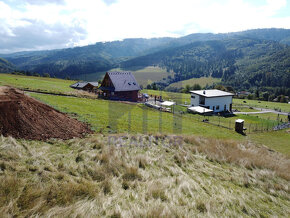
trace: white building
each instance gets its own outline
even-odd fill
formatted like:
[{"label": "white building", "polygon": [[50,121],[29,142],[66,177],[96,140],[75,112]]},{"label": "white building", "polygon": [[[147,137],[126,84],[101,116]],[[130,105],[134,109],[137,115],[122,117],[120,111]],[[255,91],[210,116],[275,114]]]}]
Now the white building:
[{"label": "white building", "polygon": [[191,91],[191,106],[200,106],[209,109],[213,110],[214,112],[231,111],[232,109],[232,98],[233,94],[231,93],[219,90],[214,89],[212,90],[205,90]]}]

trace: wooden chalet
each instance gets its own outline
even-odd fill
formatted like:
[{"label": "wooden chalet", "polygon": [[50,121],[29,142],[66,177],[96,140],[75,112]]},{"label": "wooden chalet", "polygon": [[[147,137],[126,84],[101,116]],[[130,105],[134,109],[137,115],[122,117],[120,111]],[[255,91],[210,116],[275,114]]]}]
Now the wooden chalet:
[{"label": "wooden chalet", "polygon": [[129,101],[137,102],[138,100],[138,93],[140,89],[140,87],[135,78],[132,74],[131,72],[107,72],[104,78],[100,87],[100,90],[102,90],[102,94],[101,96],[106,99],[114,100]]}]

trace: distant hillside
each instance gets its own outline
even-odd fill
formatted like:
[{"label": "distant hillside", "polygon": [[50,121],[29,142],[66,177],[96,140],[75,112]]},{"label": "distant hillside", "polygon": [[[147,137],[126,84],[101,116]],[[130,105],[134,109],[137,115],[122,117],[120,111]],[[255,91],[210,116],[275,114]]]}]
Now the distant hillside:
[{"label": "distant hillside", "polygon": [[[287,45],[290,44],[290,29],[257,29],[246,31],[222,34],[202,33],[191,34],[183,37],[177,38],[130,39],[126,39],[122,41],[117,41],[102,43],[80,47],[47,51],[20,52],[12,54],[0,55],[22,70],[26,70],[42,74],[49,73],[50,75],[62,78],[67,77],[77,78],[83,75],[95,75],[98,79],[102,73],[111,69],[121,67],[128,69],[139,69],[154,65],[158,65],[162,67],[175,72],[175,76],[166,80],[167,85],[176,82],[197,77],[210,76],[222,78],[223,82],[235,86],[240,86],[247,87],[255,85],[280,86],[288,86],[289,74],[287,70],[288,64],[289,51]],[[277,78],[282,75],[281,79]],[[268,76],[266,80],[266,72]]]},{"label": "distant hillside", "polygon": [[66,49],[46,51],[26,52],[22,52],[6,55],[2,55],[21,69],[36,72],[41,74],[46,73],[59,77],[73,76],[77,75],[94,73],[108,70],[114,67],[118,63],[124,60],[134,57],[146,54],[155,50],[154,49],[166,43],[172,39],[169,38],[155,38],[151,39],[126,39],[122,41],[118,41],[102,43],[98,43],[91,45]]},{"label": "distant hillside", "polygon": [[174,71],[175,74],[173,78],[169,78],[165,81],[165,85],[184,80],[195,78],[211,76],[217,78],[222,78],[222,82],[238,87],[261,86],[278,86],[289,87],[290,81],[290,47],[286,45],[278,43],[279,42],[247,38],[239,36],[235,36],[227,39],[208,41],[199,41],[182,46],[163,50],[158,52],[129,60],[122,63],[122,68],[143,67],[154,65],[158,65],[167,69],[167,71]]},{"label": "distant hillside", "polygon": [[13,64],[10,63],[6,60],[2,58],[0,58],[0,73],[8,73],[14,70],[15,69],[15,65],[14,67]]}]

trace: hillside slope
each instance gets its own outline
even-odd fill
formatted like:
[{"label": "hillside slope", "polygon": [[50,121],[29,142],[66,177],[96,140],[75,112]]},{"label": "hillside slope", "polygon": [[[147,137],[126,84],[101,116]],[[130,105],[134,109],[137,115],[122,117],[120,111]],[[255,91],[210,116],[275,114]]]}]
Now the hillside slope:
[{"label": "hillside slope", "polygon": [[15,71],[15,67],[14,65],[10,63],[6,60],[2,58],[0,58],[0,73],[8,73],[13,71],[14,69]]},{"label": "hillside slope", "polygon": [[101,72],[108,70],[114,67],[116,63],[120,62],[121,60],[130,58],[131,57],[135,57],[147,53],[155,48],[164,44],[171,40],[171,38],[155,38],[151,39],[126,39],[122,41],[117,41],[102,43],[102,42],[87,46],[56,50],[46,51],[22,52],[6,55],[2,55],[21,69],[41,73],[39,74],[46,73],[60,77]]},{"label": "hillside slope", "polygon": [[142,67],[153,65],[158,65],[167,69],[167,71],[173,71],[175,74],[173,78],[169,78],[164,82],[164,86],[176,82],[193,78],[197,78],[205,76],[210,76],[218,78],[222,78],[223,82],[231,85],[237,88],[255,86],[289,87],[290,81],[290,47],[273,41],[260,40],[237,36],[223,40],[205,41],[200,41],[174,48],[167,49],[154,53],[132,59],[122,63],[123,68]]},{"label": "hillside slope", "polygon": [[290,30],[286,29],[260,29],[224,34],[200,33],[194,34],[178,38],[171,38],[167,37],[148,39],[126,39],[122,41],[117,41],[102,43],[102,42],[87,46],[64,49],[45,51],[20,52],[12,54],[0,55],[15,65],[20,69],[40,73],[48,73],[55,76],[63,78],[69,76],[73,76],[77,79],[77,75],[99,73],[106,71],[119,66],[120,63],[126,60],[168,49],[172,49],[199,41],[219,40],[225,40],[234,37],[245,37],[258,40],[269,40],[284,44],[289,44],[290,40]]},{"label": "hillside slope", "polygon": [[37,217],[41,216],[74,217],[108,216],[117,217],[176,217],[219,216],[235,217],[244,216],[266,217],[270,216],[286,217],[290,212],[289,185],[290,173],[290,161],[283,156],[252,144],[243,144],[232,141],[209,140],[205,138],[156,135],[96,135],[89,138],[64,141],[53,140],[47,143],[34,141],[17,141],[12,138],[0,138],[0,213],[4,216]]}]

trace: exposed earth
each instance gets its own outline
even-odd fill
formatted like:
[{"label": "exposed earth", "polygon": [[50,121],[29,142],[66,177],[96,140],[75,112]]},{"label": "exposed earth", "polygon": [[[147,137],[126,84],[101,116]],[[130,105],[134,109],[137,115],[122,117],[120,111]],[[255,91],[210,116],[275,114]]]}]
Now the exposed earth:
[{"label": "exposed earth", "polygon": [[40,140],[44,140],[52,138],[68,139],[76,137],[83,137],[86,133],[93,133],[87,125],[75,119],[71,118],[67,115],[58,111],[53,108],[38,101],[26,95],[22,92],[14,88],[8,87],[0,87],[0,135],[9,136],[26,139]]}]

